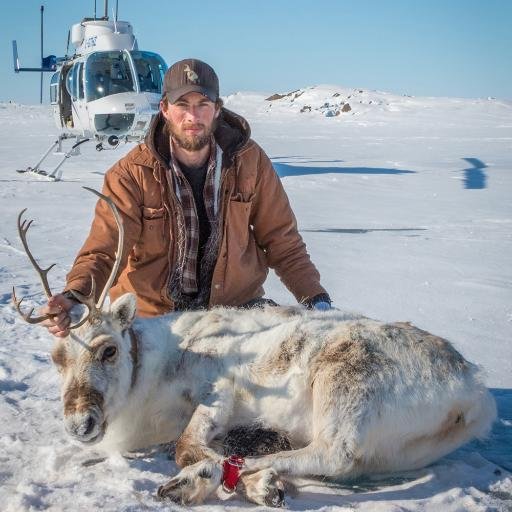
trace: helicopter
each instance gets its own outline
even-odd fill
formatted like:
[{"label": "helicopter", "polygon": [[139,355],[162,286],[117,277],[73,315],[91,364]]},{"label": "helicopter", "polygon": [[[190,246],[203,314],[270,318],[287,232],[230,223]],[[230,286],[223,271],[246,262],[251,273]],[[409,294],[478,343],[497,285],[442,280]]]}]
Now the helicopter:
[{"label": "helicopter", "polygon": [[[96,1],[93,18],[86,18],[72,26],[68,34],[68,50],[70,40],[75,49],[73,55],[59,58],[51,55],[42,59],[41,68],[20,68],[16,41],[12,41],[13,49],[14,69],[16,73],[26,71],[53,72],[50,81],[50,103],[53,108],[53,119],[60,133],[57,138],[34,166],[16,172],[29,172],[44,176],[56,182],[62,178],[62,166],[69,157],[80,155],[80,145],[95,140],[97,150],[114,149],[122,142],[142,142],[153,117],[158,113],[164,75],[167,69],[164,59],[157,53],[139,50],[132,26],[128,21],[119,21],[117,3],[113,19],[108,18],[108,0],[104,0],[104,16],[96,17]],[[52,152],[62,158],[51,172],[41,169],[41,165]],[[64,141],[70,139],[74,141],[68,151],[64,150]]]}]

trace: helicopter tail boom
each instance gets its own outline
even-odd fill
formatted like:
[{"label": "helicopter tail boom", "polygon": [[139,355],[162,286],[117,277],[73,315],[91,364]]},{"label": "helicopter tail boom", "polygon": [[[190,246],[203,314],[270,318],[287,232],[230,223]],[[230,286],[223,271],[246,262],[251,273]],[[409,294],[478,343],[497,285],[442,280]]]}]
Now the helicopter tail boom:
[{"label": "helicopter tail boom", "polygon": [[13,57],[14,73],[25,72],[55,72],[57,67],[56,64],[57,60],[55,56],[51,55],[45,58],[43,58],[41,67],[37,68],[26,68],[20,67],[17,45],[17,40],[12,40]]}]

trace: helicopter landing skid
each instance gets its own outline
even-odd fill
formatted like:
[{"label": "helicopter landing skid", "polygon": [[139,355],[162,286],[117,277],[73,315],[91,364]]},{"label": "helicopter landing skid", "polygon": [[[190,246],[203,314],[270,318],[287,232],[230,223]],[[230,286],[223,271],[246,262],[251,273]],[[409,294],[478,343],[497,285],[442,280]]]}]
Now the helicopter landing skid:
[{"label": "helicopter landing skid", "polygon": [[[30,172],[39,176],[43,176],[52,181],[59,181],[62,176],[62,172],[61,168],[65,161],[72,156],[80,155],[80,145],[90,140],[91,139],[80,136],[76,136],[76,141],[68,152],[62,150],[62,141],[71,138],[65,135],[59,135],[58,139],[49,147],[37,164],[33,167],[28,167],[25,169],[19,169],[15,172],[22,173]],[[50,172],[41,169],[40,167],[43,162],[53,151],[53,155],[62,156],[62,158],[55,168]],[[55,147],[58,150],[54,151]]]}]

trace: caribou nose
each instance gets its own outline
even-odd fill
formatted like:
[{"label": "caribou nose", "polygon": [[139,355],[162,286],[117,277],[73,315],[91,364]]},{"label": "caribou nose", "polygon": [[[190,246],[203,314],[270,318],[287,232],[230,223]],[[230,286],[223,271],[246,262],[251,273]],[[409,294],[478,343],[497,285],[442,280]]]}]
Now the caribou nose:
[{"label": "caribou nose", "polygon": [[88,414],[84,416],[79,418],[73,418],[73,420],[67,423],[66,428],[69,434],[78,439],[85,442],[90,441],[98,435],[99,431],[98,426],[98,422],[94,415]]},{"label": "caribou nose", "polygon": [[84,426],[85,430],[83,434],[85,436],[86,436],[91,433],[94,428],[96,423],[93,417],[89,415],[86,421]]}]

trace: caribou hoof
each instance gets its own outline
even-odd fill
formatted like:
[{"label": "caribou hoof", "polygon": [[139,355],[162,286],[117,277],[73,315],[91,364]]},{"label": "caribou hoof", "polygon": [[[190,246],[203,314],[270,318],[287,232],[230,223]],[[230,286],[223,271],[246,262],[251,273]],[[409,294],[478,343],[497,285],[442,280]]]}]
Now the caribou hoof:
[{"label": "caribou hoof", "polygon": [[187,479],[183,478],[175,477],[165,484],[159,487],[157,493],[158,498],[162,500],[165,499],[169,499],[173,501],[173,502],[185,504],[186,488],[190,483]]},{"label": "caribou hoof", "polygon": [[243,475],[241,477],[242,488],[247,498],[254,503],[270,507],[279,508],[285,506],[285,500],[284,485],[277,473],[274,469],[265,469],[255,473]]},{"label": "caribou hoof", "polygon": [[204,460],[186,467],[177,475],[164,485],[160,486],[157,492],[158,499],[169,499],[176,503],[185,505],[202,503],[211,493],[215,491],[220,484],[222,475],[222,470],[219,464],[210,460]]}]

